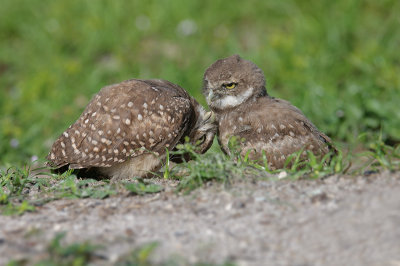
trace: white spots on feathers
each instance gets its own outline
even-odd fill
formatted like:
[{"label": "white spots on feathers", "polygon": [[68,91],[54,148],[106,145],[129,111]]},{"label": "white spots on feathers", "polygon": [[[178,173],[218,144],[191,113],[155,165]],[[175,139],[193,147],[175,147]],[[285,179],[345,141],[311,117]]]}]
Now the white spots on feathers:
[{"label": "white spots on feathers", "polygon": [[148,89],[149,95],[129,95],[125,97],[126,93],[121,90],[122,94],[116,94],[107,89],[100,92],[102,96],[95,95],[94,100],[87,106],[86,110],[70,129],[63,133],[57,143],[58,147],[54,146],[49,154],[48,159],[59,165],[67,162],[71,168],[112,167],[120,163],[135,159],[139,156],[149,153],[159,155],[159,151],[176,143],[181,135],[181,123],[186,123],[189,118],[184,116],[192,113],[187,113],[192,107],[192,102],[184,96],[175,95],[171,88],[171,93],[163,94],[165,89],[157,86]]},{"label": "white spots on feathers", "polygon": [[275,133],[271,138],[272,141],[280,137],[281,136],[277,133]]}]

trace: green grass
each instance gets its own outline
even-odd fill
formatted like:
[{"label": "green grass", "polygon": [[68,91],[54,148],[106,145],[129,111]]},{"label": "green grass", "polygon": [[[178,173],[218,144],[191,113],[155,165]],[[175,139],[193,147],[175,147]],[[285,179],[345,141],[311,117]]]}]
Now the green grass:
[{"label": "green grass", "polygon": [[289,156],[286,161],[284,169],[273,170],[269,169],[267,160],[265,154],[260,160],[254,161],[250,160],[247,155],[243,157],[240,154],[239,141],[232,137],[228,145],[230,151],[230,155],[225,155],[220,152],[211,151],[201,155],[194,152],[195,147],[188,143],[182,145],[178,145],[178,151],[174,152],[175,155],[189,153],[193,160],[179,164],[172,168],[167,167],[165,172],[169,175],[164,178],[171,178],[179,180],[177,191],[187,193],[210,182],[222,183],[224,186],[229,187],[235,182],[242,180],[251,179],[259,180],[263,179],[274,180],[285,178],[290,180],[305,179],[317,179],[326,177],[337,174],[345,174],[349,176],[368,174],[388,170],[393,172],[400,170],[400,145],[393,147],[387,145],[380,139],[370,144],[368,150],[361,152],[349,152],[345,153],[340,149],[335,153],[329,153],[320,158],[307,150],[307,158],[300,160],[301,150]]},{"label": "green grass", "polygon": [[[276,180],[284,178],[292,180],[303,179],[318,179],[337,174],[345,174],[349,176],[370,174],[386,170],[394,172],[400,170],[400,145],[393,147],[385,144],[381,138],[369,144],[367,151],[353,153],[349,152],[345,154],[340,148],[337,153],[329,153],[321,158],[317,157],[311,152],[307,152],[307,159],[300,160],[301,150],[287,157],[285,169],[273,170],[269,169],[265,154],[259,161],[252,161],[246,156],[242,157],[240,154],[239,141],[232,137],[229,143],[230,155],[225,155],[214,146],[210,151],[204,154],[197,154],[194,146],[187,142],[177,146],[178,150],[169,153],[176,155],[189,154],[192,160],[171,166],[167,160],[163,173],[153,173],[160,178],[178,180],[175,192],[186,194],[209,183],[220,183],[228,188],[238,181],[251,180]],[[78,178],[72,170],[59,174],[51,174],[44,168],[31,169],[31,167],[11,167],[6,170],[0,170],[0,214],[7,215],[20,215],[28,211],[35,211],[39,207],[49,202],[63,198],[72,199],[92,198],[99,199],[120,195],[141,196],[151,193],[158,193],[164,190],[164,185],[156,184],[149,180],[133,177],[130,181],[112,182],[108,180],[98,180],[87,178]]]},{"label": "green grass", "polygon": [[[55,236],[48,245],[46,254],[41,257],[45,257],[45,258],[35,262],[28,258],[20,260],[12,260],[6,265],[11,266],[33,265],[38,266],[67,266],[72,265],[77,266],[90,265],[99,263],[103,264],[106,263],[105,258],[95,253],[104,248],[99,245],[94,245],[89,241],[66,244],[64,240],[66,232],[55,234]],[[184,258],[176,256],[177,257],[172,257],[160,263],[154,263],[151,259],[158,246],[158,242],[152,242],[143,244],[133,249],[125,255],[120,257],[114,265],[121,266],[177,266],[181,265],[204,266],[233,266],[237,264],[226,262],[221,264],[217,264],[202,262],[191,264]]]},{"label": "green grass", "polygon": [[66,246],[63,242],[66,232],[56,234],[56,235],[47,246],[47,253],[45,256],[46,258],[39,261],[34,262],[29,260],[28,258],[16,261],[14,260],[11,261],[6,265],[11,266],[33,265],[37,266],[66,266],[70,265],[79,266],[88,265],[95,257],[96,259],[95,251],[101,248],[101,246],[93,245],[89,242],[77,243],[73,243]]},{"label": "green grass", "polygon": [[[362,173],[366,171],[399,170],[400,114],[398,106],[400,99],[400,56],[398,49],[400,42],[399,1],[392,0],[378,1],[341,0],[335,1],[255,1],[235,2],[224,0],[188,1],[53,1],[3,0],[0,12],[0,195],[0,211],[4,214],[21,214],[54,199],[65,198],[104,198],[123,192],[139,195],[162,191],[162,187],[139,180],[126,184],[112,184],[106,181],[78,178],[70,172],[60,175],[39,174],[28,167],[36,159],[41,164],[51,145],[61,132],[77,119],[92,96],[103,86],[131,78],[162,78],[181,85],[204,105],[201,89],[204,70],[217,59],[237,53],[259,65],[266,73],[268,93],[286,99],[298,106],[322,130],[343,147],[343,151],[329,163],[317,161],[310,153],[308,163],[300,162],[285,170],[287,178],[318,178],[337,173]],[[224,156],[215,144],[206,155],[193,155],[196,159],[172,169],[167,165],[164,178],[179,178],[178,191],[189,191],[210,181],[218,181],[229,185],[234,177],[258,176],[267,178],[286,175],[268,170],[264,161],[257,164],[244,158]],[[187,145],[181,149],[191,152],[191,147]],[[38,191],[33,198],[30,191]]]},{"label": "green grass", "polygon": [[[217,59],[236,53],[257,63],[265,72],[267,79],[267,88],[270,94],[287,99],[300,108],[321,129],[337,141],[343,141],[353,145],[359,144],[358,134],[367,133],[377,137],[381,131],[383,143],[394,145],[400,141],[400,113],[397,108],[400,97],[400,54],[398,50],[400,39],[399,20],[400,2],[395,0],[375,1],[346,0],[330,1],[247,1],[243,2],[225,1],[53,1],[3,0],[0,12],[0,143],[0,164],[7,168],[13,165],[23,166],[32,159],[45,157],[54,139],[77,118],[94,93],[105,85],[132,78],[162,78],[180,84],[202,103],[206,103],[201,94],[202,76],[205,69]],[[369,143],[360,141],[366,148]]]},{"label": "green grass", "polygon": [[7,215],[19,215],[29,211],[34,211],[39,207],[51,201],[64,198],[71,199],[91,198],[102,199],[118,194],[144,195],[150,193],[157,193],[162,191],[163,187],[141,179],[134,178],[128,182],[111,183],[107,180],[102,181],[91,179],[80,179],[69,170],[61,175],[52,174],[38,171],[39,169],[32,170],[29,168],[22,169],[15,166],[4,171],[0,170],[0,214]]}]

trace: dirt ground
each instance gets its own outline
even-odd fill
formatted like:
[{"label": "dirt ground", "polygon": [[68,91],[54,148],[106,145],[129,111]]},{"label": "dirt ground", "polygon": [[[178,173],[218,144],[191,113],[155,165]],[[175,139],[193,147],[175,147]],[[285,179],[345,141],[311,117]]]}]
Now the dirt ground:
[{"label": "dirt ground", "polygon": [[152,255],[152,261],[161,262],[173,256],[183,257],[188,262],[193,263],[198,261],[217,263],[231,261],[239,265],[382,265],[400,266],[400,172],[393,173],[385,172],[368,176],[350,177],[334,176],[321,180],[237,181],[229,188],[216,184],[197,190],[186,196],[173,193],[174,184],[163,180],[166,190],[160,193],[142,196],[116,196],[102,200],[92,199],[60,200],[48,203],[35,212],[17,216],[0,216],[0,265],[6,264],[11,259],[29,258],[31,262],[42,258],[48,244],[58,232],[66,231],[65,243],[87,241],[105,246],[97,251],[102,259],[95,261],[93,265],[112,265],[122,256],[136,247],[155,240],[160,243]]}]

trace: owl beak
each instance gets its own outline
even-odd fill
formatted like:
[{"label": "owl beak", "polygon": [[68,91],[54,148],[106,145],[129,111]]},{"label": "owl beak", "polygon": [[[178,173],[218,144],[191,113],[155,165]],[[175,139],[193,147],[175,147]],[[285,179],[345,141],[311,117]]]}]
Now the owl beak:
[{"label": "owl beak", "polygon": [[212,122],[211,123],[215,122],[215,114],[211,111],[209,112],[207,112],[204,117],[204,120],[208,122]]},{"label": "owl beak", "polygon": [[216,97],[216,96],[213,92],[213,90],[210,90],[206,100],[207,100],[208,103],[212,102]]}]

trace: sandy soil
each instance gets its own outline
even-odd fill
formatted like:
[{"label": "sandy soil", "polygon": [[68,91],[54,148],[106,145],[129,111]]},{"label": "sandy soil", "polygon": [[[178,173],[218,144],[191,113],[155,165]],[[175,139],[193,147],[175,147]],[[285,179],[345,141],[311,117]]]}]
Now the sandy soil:
[{"label": "sandy soil", "polygon": [[185,196],[173,193],[173,183],[164,182],[166,189],[161,193],[143,196],[131,196],[121,195],[101,200],[92,199],[60,200],[48,203],[35,212],[13,217],[0,215],[0,265],[6,264],[10,259],[28,258],[32,263],[46,255],[46,247],[57,232],[67,231],[65,242],[70,243],[87,240],[103,245],[103,249],[97,251],[102,259],[95,260],[93,265],[111,265],[132,249],[148,242],[157,240],[160,244],[151,258],[156,262],[164,261],[172,256],[180,256],[190,263],[201,261],[220,263],[228,260],[242,265],[400,265],[400,172],[393,173],[386,172],[367,176],[351,177],[332,176],[323,180],[273,181],[237,181],[229,188],[214,184]]}]

